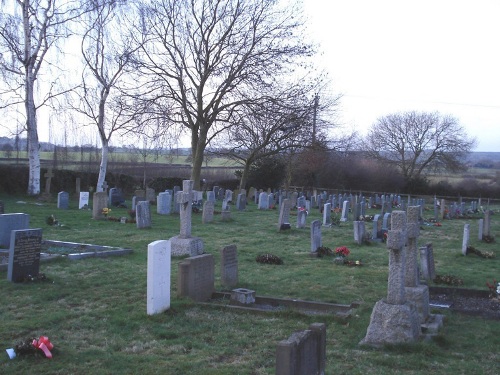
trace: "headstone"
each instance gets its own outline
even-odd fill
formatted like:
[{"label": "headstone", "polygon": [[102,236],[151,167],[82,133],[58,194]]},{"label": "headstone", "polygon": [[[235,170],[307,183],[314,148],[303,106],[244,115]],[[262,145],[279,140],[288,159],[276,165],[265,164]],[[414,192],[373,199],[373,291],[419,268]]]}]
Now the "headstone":
[{"label": "headstone", "polygon": [[349,201],[345,200],[343,203],[342,214],[340,221],[344,222],[347,221],[348,221],[349,213]]},{"label": "headstone", "polygon": [[378,214],[376,214],[375,216],[374,214],[373,224],[372,235],[372,239],[381,239],[382,237],[382,215]]},{"label": "headstone", "polygon": [[382,230],[390,230],[391,228],[391,213],[385,213],[383,217],[382,226]]},{"label": "headstone", "polygon": [[93,194],[93,203],[92,218],[95,219],[103,219],[104,217],[103,212],[103,208],[106,208],[108,204],[108,197],[106,192],[97,192]]},{"label": "headstone", "polygon": [[109,191],[109,205],[113,207],[123,207],[125,203],[125,200],[122,193],[121,189],[115,188],[111,188]]},{"label": "headstone", "polygon": [[314,220],[311,224],[311,252],[312,254],[316,254],[319,247],[323,246],[322,245],[321,223],[320,220]]},{"label": "headstone", "polygon": [[282,204],[280,208],[279,220],[278,225],[278,230],[282,230],[289,229],[291,228],[290,221],[290,215],[291,203],[289,199],[284,199]]},{"label": "headstone", "polygon": [[88,207],[89,203],[89,192],[80,192],[79,199],[79,209],[86,208],[84,207]]},{"label": "headstone", "polygon": [[58,209],[68,209],[69,205],[69,193],[67,192],[61,191],[63,192],[59,192],[57,198],[57,205]]},{"label": "headstone", "polygon": [[246,206],[246,195],[241,193],[237,195],[237,201],[236,206],[239,211],[245,210]]},{"label": "headstone", "polygon": [[169,192],[163,192],[158,194],[157,199],[157,213],[161,215],[170,215],[172,202],[172,197]]},{"label": "headstone", "polygon": [[325,205],[324,203],[323,216],[323,226],[325,226],[330,227],[332,223],[331,218],[331,203],[326,203]]},{"label": "headstone", "polygon": [[20,230],[29,229],[30,221],[30,215],[22,213],[12,213],[10,214],[4,214],[0,215],[0,248],[9,248],[11,241],[11,231],[16,230]]},{"label": "headstone", "polygon": [[213,221],[214,220],[215,202],[216,201],[208,200],[204,203],[203,207],[202,216],[202,223],[205,224]]},{"label": "headstone", "polygon": [[393,211],[391,218],[391,229],[388,233],[387,244],[389,251],[389,270],[387,298],[378,301],[375,305],[370,318],[370,323],[366,335],[360,344],[379,346],[387,344],[409,343],[414,342],[419,338],[420,332],[420,321],[418,313],[414,304],[406,301],[405,292],[405,254],[404,247],[407,237],[406,213],[403,211]]},{"label": "headstone", "polygon": [[175,202],[179,205],[180,219],[180,235],[170,238],[171,246],[172,256],[186,255],[195,256],[203,253],[203,241],[199,238],[191,236],[191,225],[192,227],[191,219],[192,211],[193,187],[194,181],[190,180],[183,180],[183,190],[178,192],[175,198]]},{"label": "headstone", "polygon": [[215,290],[214,285],[214,259],[212,254],[205,254],[187,258],[178,264],[178,281],[177,283],[178,289],[177,293],[179,297],[188,297],[197,302],[203,302],[207,301]]},{"label": "headstone", "polygon": [[15,282],[22,282],[28,277],[35,277],[39,275],[40,251],[41,251],[42,233],[42,229],[28,229],[26,230],[13,230],[11,233],[11,237],[9,253],[8,275],[7,276],[8,281]]},{"label": "headstone", "polygon": [[484,212],[483,225],[483,236],[490,236],[490,232],[491,216],[491,212],[488,207]]},{"label": "headstone", "polygon": [[225,194],[224,199],[229,202],[232,202],[233,198],[232,199],[233,193],[232,191],[228,189],[228,190],[225,191]]},{"label": "headstone", "polygon": [[238,265],[237,248],[235,244],[223,247],[220,251],[221,259],[221,284],[227,287],[232,288],[238,284]]},{"label": "headstone", "polygon": [[326,364],[326,325],[323,323],[312,323],[307,330],[293,333],[289,338],[278,343],[276,353],[276,375],[324,375]]},{"label": "headstone", "polygon": [[263,192],[259,194],[258,209],[263,210],[268,210],[269,208],[269,203],[268,196],[266,192]]},{"label": "headstone", "polygon": [[483,221],[484,221],[483,219],[479,219],[478,222],[478,240],[481,241],[483,240]]},{"label": "headstone", "polygon": [[215,194],[213,191],[207,191],[207,201],[215,202],[216,201]]},{"label": "headstone", "polygon": [[148,245],[147,268],[147,314],[152,315],[164,312],[170,308],[171,258],[171,254],[170,241],[165,240],[153,241]]},{"label": "headstone", "polygon": [[50,195],[51,181],[52,177],[54,177],[54,175],[52,171],[52,168],[49,168],[47,172],[43,175],[46,179],[45,191],[45,195]]},{"label": "headstone", "polygon": [[151,214],[150,205],[149,201],[139,201],[136,207],[136,225],[138,229],[149,228],[151,227]]},{"label": "headstone", "polygon": [[297,212],[297,222],[296,227],[299,228],[305,228],[306,224],[307,214],[308,216],[308,212],[307,210],[299,209]]},{"label": "headstone", "polygon": [[355,243],[359,245],[363,244],[364,239],[365,235],[365,222],[363,221],[355,221],[353,222],[354,232],[354,239]]},{"label": "headstone", "polygon": [[467,248],[469,244],[470,234],[470,224],[465,224],[464,227],[463,234],[462,249],[462,253],[463,255],[467,255]]},{"label": "headstone", "polygon": [[435,277],[435,266],[434,261],[432,244],[430,243],[426,245],[419,248],[420,252],[420,269],[422,276],[422,278],[428,282],[432,281]]}]

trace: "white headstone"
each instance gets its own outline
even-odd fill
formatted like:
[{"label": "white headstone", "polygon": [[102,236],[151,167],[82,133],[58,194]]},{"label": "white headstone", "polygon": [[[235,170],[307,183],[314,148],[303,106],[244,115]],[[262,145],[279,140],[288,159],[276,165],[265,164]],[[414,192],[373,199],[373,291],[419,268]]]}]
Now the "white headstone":
[{"label": "white headstone", "polygon": [[147,314],[152,315],[160,313],[170,308],[170,290],[171,268],[171,248],[170,241],[166,240],[161,240],[150,243],[148,246],[147,273]]},{"label": "white headstone", "polygon": [[79,209],[84,208],[82,207],[88,206],[89,202],[89,192],[80,192],[79,199]]}]

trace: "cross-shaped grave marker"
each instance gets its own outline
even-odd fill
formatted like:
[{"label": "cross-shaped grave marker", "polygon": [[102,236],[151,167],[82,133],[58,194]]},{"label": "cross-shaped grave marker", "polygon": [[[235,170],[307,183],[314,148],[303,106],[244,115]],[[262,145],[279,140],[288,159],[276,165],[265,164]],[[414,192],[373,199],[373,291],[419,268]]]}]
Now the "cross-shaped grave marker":
[{"label": "cross-shaped grave marker", "polygon": [[52,177],[54,177],[54,175],[52,172],[52,168],[49,168],[47,172],[44,175],[45,179],[46,177],[45,194],[50,194],[51,180]]}]

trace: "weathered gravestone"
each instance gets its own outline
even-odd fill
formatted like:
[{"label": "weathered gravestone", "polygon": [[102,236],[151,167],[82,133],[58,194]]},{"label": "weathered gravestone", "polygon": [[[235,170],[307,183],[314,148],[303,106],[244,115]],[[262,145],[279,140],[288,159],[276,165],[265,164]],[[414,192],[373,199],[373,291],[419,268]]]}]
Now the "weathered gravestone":
[{"label": "weathered gravestone", "polygon": [[63,192],[59,192],[57,196],[57,208],[60,209],[68,209],[69,205],[69,193],[67,192],[61,191]]},{"label": "weathered gravestone", "polygon": [[428,282],[434,279],[436,275],[435,274],[435,266],[433,254],[433,250],[432,243],[429,243],[419,248],[420,252],[420,269],[422,276],[422,278]]},{"label": "weathered gravestone", "polygon": [[331,220],[331,203],[326,203],[325,205],[324,203],[323,214],[323,226],[325,226],[330,227],[332,223]]},{"label": "weathered gravestone", "polygon": [[462,249],[462,253],[463,255],[467,255],[467,248],[469,244],[470,234],[470,224],[464,224],[463,234]]},{"label": "weathered gravestone", "polygon": [[212,191],[207,191],[207,201],[215,202],[216,200],[215,193]]},{"label": "weathered gravestone", "polygon": [[318,248],[322,246],[321,224],[320,220],[314,220],[311,224],[311,255],[317,255],[317,252]]},{"label": "weathered gravestone", "polygon": [[237,201],[236,206],[239,211],[245,210],[246,206],[246,194],[243,194],[241,193],[237,195]]},{"label": "weathered gravestone", "polygon": [[194,181],[190,180],[183,180],[183,190],[178,192],[175,198],[175,203],[179,205],[180,221],[180,234],[171,238],[171,244],[172,256],[187,255],[193,256],[203,254],[203,241],[199,238],[191,236],[191,228],[192,224],[191,221],[192,211],[193,187]]},{"label": "weathered gravestone", "polygon": [[164,240],[160,240],[150,243],[148,246],[147,269],[147,314],[152,315],[160,313],[170,308],[170,299],[171,255],[170,241]]},{"label": "weathered gravestone", "polygon": [[154,189],[152,188],[146,188],[145,195],[145,197],[146,201],[155,203],[154,202],[156,201],[156,193]]},{"label": "weathered gravestone", "polygon": [[405,255],[404,246],[407,240],[406,227],[406,213],[403,211],[393,211],[391,219],[391,230],[388,231],[387,246],[389,250],[389,272],[387,298],[378,301],[375,305],[371,315],[370,322],[366,335],[360,343],[375,346],[380,346],[386,344],[408,343],[416,341],[419,337],[420,333],[420,325],[418,313],[414,304],[406,301],[405,292]]},{"label": "weathered gravestone", "polygon": [[188,297],[197,302],[204,302],[211,298],[212,293],[215,291],[214,284],[214,259],[212,254],[205,254],[187,258],[178,264],[178,289],[177,293],[179,297]]},{"label": "weathered gravestone", "polygon": [[373,221],[372,238],[374,240],[381,240],[383,236],[382,227],[382,215],[377,213],[374,217]]},{"label": "weathered gravestone", "polygon": [[89,203],[89,192],[80,192],[79,197],[79,209],[81,209],[85,207],[88,207]]},{"label": "weathered gravestone", "polygon": [[117,188],[111,188],[109,191],[109,206],[116,207],[126,207],[125,204],[125,200],[122,193],[121,189]]},{"label": "weathered gravestone", "polygon": [[204,203],[203,207],[202,216],[202,223],[205,224],[213,221],[214,219],[215,205],[215,200],[208,200]]},{"label": "weathered gravestone", "polygon": [[291,203],[289,199],[284,199],[280,208],[279,220],[278,225],[278,229],[279,231],[289,229],[291,228],[290,221],[290,215]]},{"label": "weathered gravestone", "polygon": [[52,168],[49,168],[47,172],[43,175],[46,179],[45,189],[44,194],[43,193],[45,199],[46,199],[50,198],[51,180],[54,175],[52,171]]},{"label": "weathered gravestone", "polygon": [[354,234],[354,240],[356,244],[360,245],[363,243],[365,236],[365,222],[363,221],[355,221],[353,222]]},{"label": "weathered gravestone", "polygon": [[0,215],[0,248],[9,248],[11,241],[11,231],[16,230],[20,230],[29,229],[30,218],[29,214],[19,213],[13,213],[11,214],[4,214]]},{"label": "weathered gravestone", "polygon": [[169,192],[163,192],[158,194],[157,199],[157,213],[161,215],[170,215],[172,202],[172,197]]},{"label": "weathered gravestone", "polygon": [[235,287],[238,283],[238,265],[237,248],[235,244],[226,246],[220,250],[221,260],[221,284],[227,287]]},{"label": "weathered gravestone", "polygon": [[308,212],[307,210],[299,209],[297,212],[297,222],[296,227],[299,228],[305,228],[306,224],[307,214],[308,216]]},{"label": "weathered gravestone", "polygon": [[258,205],[258,209],[262,210],[266,210],[269,209],[269,203],[268,194],[265,192],[263,192],[259,194]]},{"label": "weathered gravestone", "polygon": [[104,218],[103,209],[107,208],[108,200],[107,193],[105,192],[97,192],[93,194],[93,200],[92,215],[93,219],[102,219]]},{"label": "weathered gravestone", "polygon": [[312,323],[307,330],[295,332],[287,339],[278,343],[276,353],[276,375],[324,375],[326,364],[326,325],[323,323]]},{"label": "weathered gravestone", "polygon": [[347,221],[348,221],[349,215],[349,201],[347,200],[346,199],[343,203],[342,213],[340,221],[344,222]]},{"label": "weathered gravestone", "polygon": [[478,222],[478,240],[481,241],[483,240],[483,223],[484,219],[479,219]]},{"label": "weathered gravestone", "polygon": [[29,278],[38,276],[39,274],[40,255],[42,239],[42,229],[29,229],[27,230],[13,230],[11,233],[11,239],[9,253],[8,275],[7,276],[8,281],[15,282],[21,282]]},{"label": "weathered gravestone", "polygon": [[136,209],[136,226],[138,229],[149,228],[151,227],[151,214],[150,205],[149,201],[141,201],[137,204]]}]

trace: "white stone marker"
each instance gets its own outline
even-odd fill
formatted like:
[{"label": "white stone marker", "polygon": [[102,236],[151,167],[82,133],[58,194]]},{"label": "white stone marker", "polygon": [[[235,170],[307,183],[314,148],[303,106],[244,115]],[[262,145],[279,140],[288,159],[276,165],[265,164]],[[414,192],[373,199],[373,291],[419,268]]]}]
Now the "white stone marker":
[{"label": "white stone marker", "polygon": [[169,240],[159,240],[148,244],[147,270],[147,314],[152,315],[160,313],[170,308],[170,290],[171,268],[171,245]]}]

